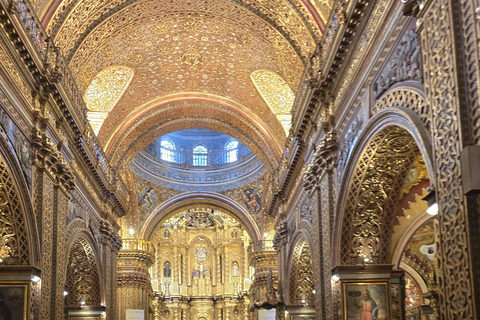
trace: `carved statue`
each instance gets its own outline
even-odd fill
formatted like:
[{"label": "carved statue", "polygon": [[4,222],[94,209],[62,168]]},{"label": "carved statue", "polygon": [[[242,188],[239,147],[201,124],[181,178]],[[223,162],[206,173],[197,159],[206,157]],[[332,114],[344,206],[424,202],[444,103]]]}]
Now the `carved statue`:
[{"label": "carved statue", "polygon": [[171,267],[170,262],[166,261],[168,262],[165,262],[163,270],[164,274],[164,277],[169,278],[171,277]]},{"label": "carved statue", "polygon": [[237,262],[235,262],[237,261],[233,262],[232,269],[232,277],[239,277],[239,267]]}]

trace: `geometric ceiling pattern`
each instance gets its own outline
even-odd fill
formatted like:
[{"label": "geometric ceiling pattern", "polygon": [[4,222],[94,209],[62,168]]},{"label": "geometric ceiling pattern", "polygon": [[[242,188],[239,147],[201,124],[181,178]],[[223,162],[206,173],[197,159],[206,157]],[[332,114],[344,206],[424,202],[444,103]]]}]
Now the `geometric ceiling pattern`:
[{"label": "geometric ceiling pattern", "polygon": [[129,68],[121,66],[112,66],[103,70],[95,76],[91,83],[86,90],[83,97],[88,110],[87,115],[93,130],[97,135],[105,119],[110,111],[118,101],[129,84],[133,76],[133,70]]},{"label": "geometric ceiling pattern", "polygon": [[295,96],[293,92],[286,82],[279,76],[273,72],[266,70],[257,70],[252,73],[251,76],[252,81],[263,98],[272,111],[277,117],[282,124],[287,133],[291,125],[291,117],[290,112],[294,102]]},{"label": "geometric ceiling pattern", "polygon": [[[203,128],[228,134],[246,145],[255,153],[267,149],[258,157],[263,161],[270,161],[270,168],[279,160],[286,139],[285,124],[289,125],[289,112],[302,76],[305,63],[313,52],[322,34],[324,23],[330,11],[333,0],[144,0],[38,0],[33,2],[49,34],[66,58],[70,69],[82,94],[87,98],[91,95],[90,84],[98,82],[100,76],[114,66],[122,66],[133,71],[133,76],[119,99],[117,95],[123,85],[119,85],[94,107],[110,110],[98,130],[98,138],[108,155],[120,159],[129,151],[128,159],[132,159],[134,154],[163,134],[180,129]],[[178,106],[176,116],[162,123],[151,117],[162,112],[162,108],[175,108],[175,102]],[[181,128],[170,124],[174,121],[181,122]],[[189,100],[193,105],[185,107]]]}]

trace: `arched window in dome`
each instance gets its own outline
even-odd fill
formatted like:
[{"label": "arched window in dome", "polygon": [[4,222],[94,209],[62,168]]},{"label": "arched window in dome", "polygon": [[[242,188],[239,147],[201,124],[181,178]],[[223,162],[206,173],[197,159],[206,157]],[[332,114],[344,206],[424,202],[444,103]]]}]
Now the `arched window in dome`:
[{"label": "arched window in dome", "polygon": [[205,146],[201,145],[198,145],[194,147],[193,152],[193,165],[196,166],[207,166],[207,149]]},{"label": "arched window in dome", "polygon": [[99,72],[94,78],[86,90],[83,97],[88,110],[87,117],[95,133],[97,135],[106,117],[120,99],[133,77],[134,71],[130,68],[123,66],[110,66]]},{"label": "arched window in dome", "polygon": [[274,72],[267,70],[257,70],[251,73],[251,79],[260,94],[273,113],[277,116],[277,118],[281,123],[287,134],[291,126],[291,109],[295,100],[295,96],[292,90],[283,78]]},{"label": "arched window in dome", "polygon": [[162,160],[170,162],[176,162],[175,160],[174,153],[175,147],[173,143],[171,141],[167,140],[162,140],[161,143],[160,151],[161,157]]},{"label": "arched window in dome", "polygon": [[234,162],[238,160],[238,141],[233,140],[233,141],[228,142],[225,147],[226,153],[226,163],[230,163]]}]

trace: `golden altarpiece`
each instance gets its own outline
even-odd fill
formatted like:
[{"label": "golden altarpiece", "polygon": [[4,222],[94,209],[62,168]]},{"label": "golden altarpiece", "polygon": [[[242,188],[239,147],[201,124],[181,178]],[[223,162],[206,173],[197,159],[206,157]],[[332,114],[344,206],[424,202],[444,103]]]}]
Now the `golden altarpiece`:
[{"label": "golden altarpiece", "polygon": [[176,213],[159,224],[154,230],[149,240],[162,250],[156,252],[155,262],[150,269],[154,291],[160,298],[158,308],[158,313],[186,313],[185,318],[203,317],[207,319],[218,319],[223,317],[230,319],[244,319],[249,305],[247,292],[250,288],[252,271],[248,263],[248,246],[250,238],[246,231],[232,216],[221,211],[206,207],[193,207],[185,211]]}]

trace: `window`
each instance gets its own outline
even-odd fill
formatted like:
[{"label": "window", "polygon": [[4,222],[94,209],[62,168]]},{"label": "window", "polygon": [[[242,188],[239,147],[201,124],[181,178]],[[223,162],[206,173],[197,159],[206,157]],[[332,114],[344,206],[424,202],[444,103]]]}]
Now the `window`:
[{"label": "window", "polygon": [[199,145],[193,148],[193,166],[207,166],[207,149],[205,146]]},{"label": "window", "polygon": [[234,162],[238,160],[238,141],[231,141],[227,143],[225,147],[226,153],[226,163],[229,163]]},{"label": "window", "polygon": [[171,142],[167,140],[162,140],[161,143],[160,154],[161,152],[161,159],[165,161],[171,162],[175,162],[174,152],[175,148],[175,147],[172,142]]}]

